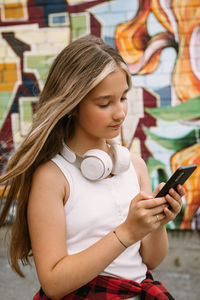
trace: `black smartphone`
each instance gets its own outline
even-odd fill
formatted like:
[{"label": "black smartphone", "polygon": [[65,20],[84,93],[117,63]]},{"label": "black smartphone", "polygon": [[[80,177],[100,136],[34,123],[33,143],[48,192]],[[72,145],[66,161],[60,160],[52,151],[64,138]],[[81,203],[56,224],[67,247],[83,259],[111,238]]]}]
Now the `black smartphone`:
[{"label": "black smartphone", "polygon": [[164,186],[156,196],[157,197],[162,197],[168,194],[169,189],[172,188],[175,190],[180,183],[182,185],[187,180],[197,167],[197,165],[193,164],[192,165],[188,165],[179,167],[169,179]]}]

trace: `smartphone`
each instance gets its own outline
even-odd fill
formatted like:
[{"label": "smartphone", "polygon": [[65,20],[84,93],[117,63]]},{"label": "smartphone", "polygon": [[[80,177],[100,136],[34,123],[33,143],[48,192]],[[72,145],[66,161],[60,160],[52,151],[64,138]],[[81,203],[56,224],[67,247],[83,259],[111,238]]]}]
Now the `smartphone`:
[{"label": "smartphone", "polygon": [[179,184],[183,185],[186,180],[187,180],[197,167],[197,165],[193,164],[192,165],[188,165],[179,167],[169,179],[164,186],[156,196],[157,197],[162,197],[168,194],[169,189],[172,188],[177,191],[177,189],[176,189]]}]

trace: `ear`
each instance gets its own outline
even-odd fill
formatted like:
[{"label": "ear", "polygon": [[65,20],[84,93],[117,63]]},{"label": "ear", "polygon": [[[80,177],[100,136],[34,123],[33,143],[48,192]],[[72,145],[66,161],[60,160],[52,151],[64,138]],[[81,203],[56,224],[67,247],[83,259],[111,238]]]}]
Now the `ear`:
[{"label": "ear", "polygon": [[73,117],[77,117],[78,115],[78,108],[76,107],[70,112],[69,112],[67,116],[68,116],[68,119],[72,119]]},{"label": "ear", "polygon": [[71,113],[72,117],[78,117],[79,108],[78,104],[72,111]]}]

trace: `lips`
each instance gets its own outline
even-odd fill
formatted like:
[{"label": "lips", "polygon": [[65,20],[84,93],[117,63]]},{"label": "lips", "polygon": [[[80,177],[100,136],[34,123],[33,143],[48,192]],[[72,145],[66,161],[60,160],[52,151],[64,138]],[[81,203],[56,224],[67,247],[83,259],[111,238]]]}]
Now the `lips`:
[{"label": "lips", "polygon": [[121,127],[122,124],[121,123],[119,124],[114,125],[108,126],[112,128],[117,128]]}]

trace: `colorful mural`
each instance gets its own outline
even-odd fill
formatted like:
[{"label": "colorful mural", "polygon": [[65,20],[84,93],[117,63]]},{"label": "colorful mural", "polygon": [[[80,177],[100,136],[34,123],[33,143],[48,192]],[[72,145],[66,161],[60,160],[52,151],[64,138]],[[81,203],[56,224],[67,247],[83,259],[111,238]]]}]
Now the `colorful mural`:
[{"label": "colorful mural", "polygon": [[117,49],[127,63],[132,74],[133,87],[128,96],[129,104],[129,112],[120,136],[121,142],[134,152],[142,156],[147,164],[153,188],[161,181],[166,181],[175,169],[181,165],[192,163],[196,163],[199,167],[185,185],[186,191],[183,209],[175,221],[166,225],[171,229],[200,229],[200,79],[200,7],[199,0],[95,0],[86,1],[76,0],[0,0],[0,172],[2,173],[10,156],[16,149],[24,138],[31,125],[33,114],[37,107],[38,96],[43,87],[48,70],[55,56],[64,47],[75,39],[87,34],[91,34],[102,37],[105,41]]}]

